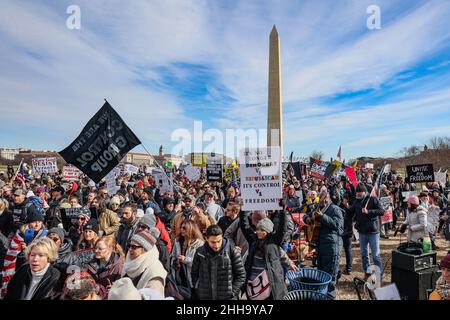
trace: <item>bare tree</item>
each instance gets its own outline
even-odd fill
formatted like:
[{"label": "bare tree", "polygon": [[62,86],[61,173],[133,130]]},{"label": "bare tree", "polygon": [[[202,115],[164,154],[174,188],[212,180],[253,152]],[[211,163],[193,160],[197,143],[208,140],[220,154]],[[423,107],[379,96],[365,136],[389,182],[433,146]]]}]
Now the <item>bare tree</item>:
[{"label": "bare tree", "polygon": [[322,160],[322,159],[324,155],[325,154],[321,151],[314,150],[311,154],[311,157],[318,160]]}]

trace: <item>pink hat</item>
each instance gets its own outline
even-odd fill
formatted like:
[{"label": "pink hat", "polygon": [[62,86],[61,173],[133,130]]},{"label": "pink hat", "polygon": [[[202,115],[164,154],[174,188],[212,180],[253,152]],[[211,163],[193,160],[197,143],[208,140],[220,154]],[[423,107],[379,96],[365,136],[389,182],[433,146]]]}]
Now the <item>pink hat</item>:
[{"label": "pink hat", "polygon": [[418,206],[420,205],[419,200],[419,198],[415,195],[413,195],[409,197],[408,200],[408,204],[416,205]]}]

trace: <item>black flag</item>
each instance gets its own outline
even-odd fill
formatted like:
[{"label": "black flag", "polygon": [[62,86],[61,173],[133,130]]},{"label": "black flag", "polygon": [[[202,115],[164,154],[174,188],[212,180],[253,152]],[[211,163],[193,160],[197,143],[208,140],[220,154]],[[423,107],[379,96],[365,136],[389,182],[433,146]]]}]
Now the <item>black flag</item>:
[{"label": "black flag", "polygon": [[329,180],[332,176],[334,171],[335,171],[336,167],[335,165],[331,164],[330,164],[326,167],[325,174],[325,178]]},{"label": "black flag", "polygon": [[141,143],[140,141],[109,103],[105,102],[101,109],[94,115],[83,129],[79,136],[66,148],[58,153],[64,158],[66,162],[75,166],[97,183],[112,170],[129,151]]}]

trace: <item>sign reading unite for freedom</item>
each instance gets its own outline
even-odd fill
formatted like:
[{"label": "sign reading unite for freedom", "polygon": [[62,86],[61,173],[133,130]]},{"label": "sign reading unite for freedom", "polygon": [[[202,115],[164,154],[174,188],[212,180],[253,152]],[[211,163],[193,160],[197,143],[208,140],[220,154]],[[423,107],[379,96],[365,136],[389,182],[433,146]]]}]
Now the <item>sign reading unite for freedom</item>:
[{"label": "sign reading unite for freedom", "polygon": [[420,165],[412,165],[406,166],[407,174],[408,177],[407,182],[409,183],[430,182],[434,182],[434,174],[433,165],[431,164],[424,164]]},{"label": "sign reading unite for freedom", "polygon": [[240,161],[241,190],[243,201],[243,205],[242,210],[280,210],[279,201],[282,197],[282,179],[280,147],[268,147],[266,148],[248,148],[240,150]]},{"label": "sign reading unite for freedom", "polygon": [[33,158],[32,161],[33,170],[37,173],[39,174],[48,173],[54,173],[58,172],[57,161],[56,157],[52,157],[50,158]]},{"label": "sign reading unite for freedom", "polygon": [[59,153],[68,163],[73,164],[97,183],[111,171],[129,151],[141,142],[107,101],[101,108],[92,118],[83,129],[79,136],[66,148]]}]

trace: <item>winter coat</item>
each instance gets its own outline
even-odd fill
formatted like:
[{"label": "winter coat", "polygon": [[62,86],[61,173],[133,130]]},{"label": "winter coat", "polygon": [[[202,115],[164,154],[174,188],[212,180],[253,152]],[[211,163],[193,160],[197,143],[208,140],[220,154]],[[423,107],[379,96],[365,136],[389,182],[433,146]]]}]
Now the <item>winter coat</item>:
[{"label": "winter coat", "polygon": [[404,223],[403,224],[409,226],[408,231],[407,237],[409,242],[418,242],[419,239],[424,237],[424,234],[428,236],[427,225],[427,212],[425,208],[420,205],[415,211],[409,212]]},{"label": "winter coat", "polygon": [[100,295],[104,300],[107,296],[108,291],[106,288],[111,284],[117,280],[121,278],[122,268],[123,270],[124,259],[117,253],[112,253],[110,258],[105,266],[101,266],[99,260],[95,258],[85,265],[83,269],[89,273],[94,279],[100,288]]},{"label": "winter coat", "polygon": [[159,217],[156,217],[156,228],[160,231],[161,235],[160,234],[160,239],[165,242],[167,247],[167,248],[169,254],[172,250],[172,242],[169,233],[165,227],[165,226],[161,220],[160,221]]},{"label": "winter coat", "polygon": [[60,210],[61,201],[64,199],[62,197],[61,199],[52,201],[49,205],[49,207],[46,212],[45,218],[45,222],[48,228],[50,229],[56,227],[58,227],[61,223],[62,225],[62,220]]},{"label": "winter coat", "polygon": [[216,223],[214,219],[209,215],[207,214],[202,214],[201,213],[197,214],[191,215],[191,219],[195,222],[202,234],[205,234],[207,228],[211,225]]},{"label": "winter coat", "polygon": [[[94,257],[94,250],[92,249],[87,249],[83,250],[78,250],[74,252],[69,253],[60,260],[57,262],[61,264],[61,266],[67,265],[65,266],[69,267],[77,267],[81,268],[86,264],[91,261]],[[66,267],[67,272],[69,271]]]},{"label": "winter coat", "polygon": [[175,210],[169,211],[168,212],[165,208],[157,215],[164,224],[167,230],[170,232],[170,228],[172,223],[172,221],[176,215],[177,214]]},{"label": "winter coat", "polygon": [[[283,237],[282,241],[281,246],[282,247],[287,244],[290,243],[291,239],[291,235],[292,235],[295,229],[295,224],[291,215],[289,212],[287,212],[284,223],[286,224],[286,228],[283,232]],[[281,215],[277,214],[273,215],[275,216],[271,216],[271,219],[274,224],[274,230],[278,230],[278,227]]]},{"label": "winter coat", "polygon": [[[378,217],[383,216],[385,212],[380,203],[377,197],[370,197],[366,195],[363,199],[356,199],[355,203],[348,209],[346,210],[349,218],[355,216],[356,223],[355,226],[359,233],[364,234],[376,234],[380,232],[380,225]],[[364,214],[362,210],[366,205],[368,201],[367,210],[368,208],[368,214]]]},{"label": "winter coat", "polygon": [[241,256],[232,244],[224,237],[222,247],[219,252],[213,252],[206,243],[196,250],[194,257],[191,274],[192,278],[192,282],[196,291],[197,295],[200,300],[226,300],[237,299],[241,286],[244,284],[246,276],[244,266],[242,262]]},{"label": "winter coat", "polygon": [[300,202],[300,198],[299,197],[295,195],[292,197],[291,197],[287,195],[285,198],[286,207],[291,209],[290,211],[294,212],[301,209],[302,205]]},{"label": "winter coat", "polygon": [[[31,284],[32,276],[30,265],[26,264],[21,267],[14,276],[9,283],[7,293],[4,299],[7,300],[24,300]],[[57,287],[58,281],[60,277],[60,272],[55,268],[50,265],[47,271],[42,279],[39,283],[36,290],[31,299],[32,300],[55,300],[59,295]]]},{"label": "winter coat", "polygon": [[103,231],[104,232],[104,236],[114,235],[119,230],[120,224],[120,220],[118,216],[114,211],[107,209],[106,209],[100,214],[99,219],[99,229]]},{"label": "winter coat", "polygon": [[178,260],[178,256],[181,255],[181,246],[179,241],[176,241],[171,255],[170,256],[170,269],[175,279],[179,279],[179,275],[175,275],[179,272],[184,272],[184,275],[188,282],[190,288],[194,287],[193,286],[191,274],[192,266],[194,257],[197,249],[204,245],[204,241],[197,239],[187,247],[187,249],[184,255],[185,259],[182,264],[184,267],[176,271],[175,266]]},{"label": "winter coat", "polygon": [[134,234],[135,234],[140,220],[136,218],[133,224],[129,225],[122,223],[121,224],[119,228],[118,232],[116,235],[116,239],[117,243],[121,246],[125,253],[126,252],[128,251],[127,245],[128,247],[129,242]]},{"label": "winter coat", "polygon": [[[289,213],[283,210],[282,211],[278,211],[277,216],[279,215],[279,221],[276,231],[268,235],[264,242],[264,256],[267,274],[271,290],[271,295],[274,300],[282,300],[288,291],[284,279],[284,272],[281,260],[281,246],[287,228],[286,221],[286,217]],[[246,213],[242,211],[240,213],[240,227],[249,244],[249,252],[245,262],[246,282],[250,280],[249,277],[252,271],[254,257],[258,249],[258,241],[256,234],[251,227]]]},{"label": "winter coat", "polygon": [[229,226],[235,221],[236,221],[237,217],[233,220],[229,217],[225,215],[226,216],[221,217],[218,222],[217,224],[219,225],[222,230],[223,233],[225,234],[226,231]]},{"label": "winter coat", "polygon": [[348,236],[353,234],[353,218],[354,218],[346,209],[342,203],[341,204],[339,207],[343,210],[342,211],[344,222],[344,230],[342,236]]},{"label": "winter coat", "polygon": [[[234,220],[231,224],[226,230],[223,237],[231,241],[232,245],[240,247],[241,251],[241,255],[244,262],[245,261],[248,250],[249,245],[247,240],[244,235],[240,227],[240,220],[239,216],[238,218]],[[252,224],[251,223],[251,218],[247,217],[252,228],[254,228]]]}]

